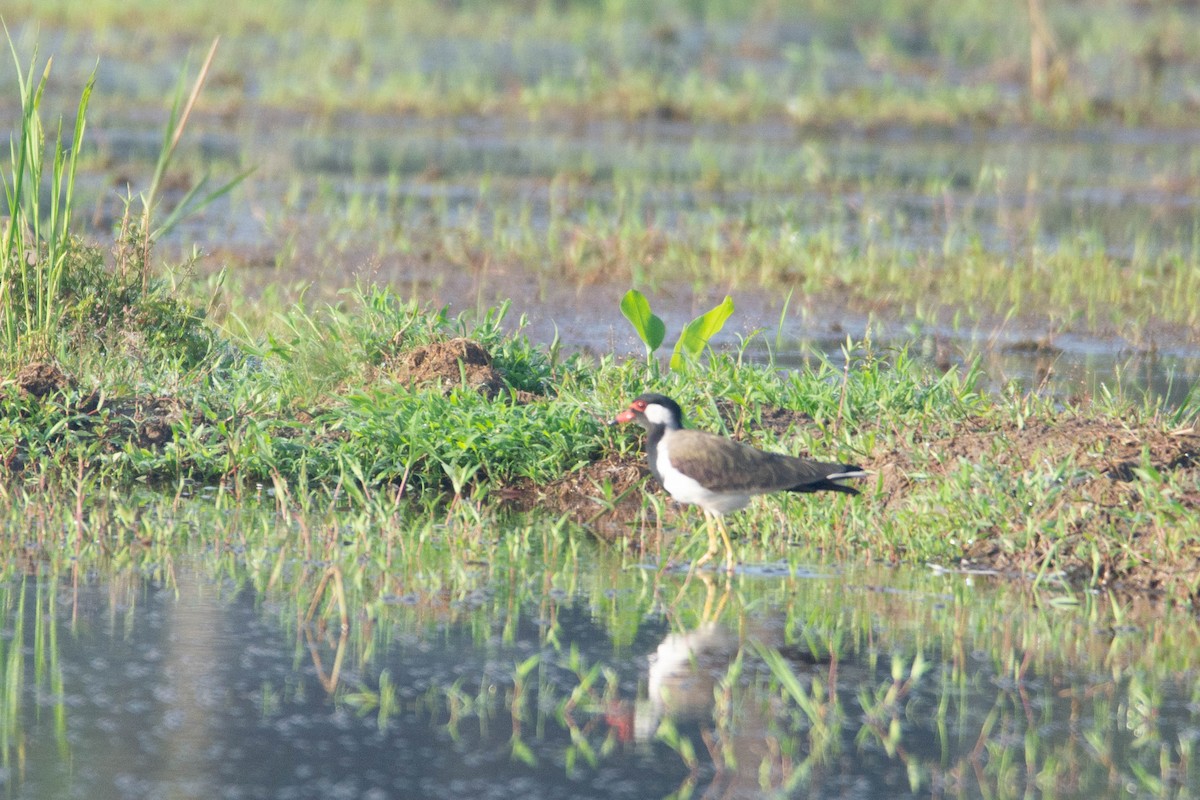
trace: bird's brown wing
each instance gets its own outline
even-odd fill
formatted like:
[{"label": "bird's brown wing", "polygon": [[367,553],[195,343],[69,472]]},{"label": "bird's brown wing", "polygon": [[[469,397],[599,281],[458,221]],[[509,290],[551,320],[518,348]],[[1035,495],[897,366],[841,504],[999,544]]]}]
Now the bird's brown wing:
[{"label": "bird's brown wing", "polygon": [[673,465],[711,491],[758,493],[798,489],[807,484],[823,484],[829,475],[855,469],[843,464],[812,461],[781,454],[768,452],[719,436],[698,430],[686,429],[671,433],[669,452]]}]

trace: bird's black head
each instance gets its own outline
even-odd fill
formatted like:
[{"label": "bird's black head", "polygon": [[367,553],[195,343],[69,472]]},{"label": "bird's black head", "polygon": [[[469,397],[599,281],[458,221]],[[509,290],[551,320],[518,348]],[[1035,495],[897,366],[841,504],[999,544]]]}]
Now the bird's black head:
[{"label": "bird's black head", "polygon": [[633,400],[628,408],[616,417],[611,424],[627,423],[635,421],[648,431],[661,426],[672,430],[682,428],[682,411],[677,403],[664,395],[653,393],[644,393]]}]

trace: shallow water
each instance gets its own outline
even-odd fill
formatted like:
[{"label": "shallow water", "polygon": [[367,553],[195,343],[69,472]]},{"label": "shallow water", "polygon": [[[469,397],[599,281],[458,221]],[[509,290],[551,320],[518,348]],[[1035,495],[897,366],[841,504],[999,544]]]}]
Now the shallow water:
[{"label": "shallow water", "polygon": [[[880,352],[901,348],[938,370],[975,364],[982,371],[981,390],[996,392],[1009,391],[1036,392],[1074,403],[1102,397],[1107,393],[1137,401],[1160,403],[1168,408],[1178,408],[1195,401],[1200,388],[1200,355],[1185,347],[1156,351],[1127,349],[1085,337],[1061,336],[1050,346],[1014,335],[992,336],[988,342],[974,337],[962,339],[945,333],[927,331],[916,337],[877,335],[872,346]],[[797,369],[812,364],[815,358],[823,358],[840,367],[845,363],[848,343],[846,335],[784,339],[770,347],[765,340],[753,341],[745,353],[752,362],[772,363],[782,369]],[[857,352],[857,344],[849,352]]]},{"label": "shallow water", "polygon": [[3,613],[0,783],[9,798],[71,798],[712,797],[1095,797],[1185,797],[1200,792],[1197,625],[1188,615],[1047,589],[1033,591],[982,575],[770,564],[744,570],[731,580],[615,560],[576,532],[545,537],[545,562],[468,559],[452,570],[433,591],[427,576],[398,570],[394,591],[374,592],[346,572],[349,630],[341,634],[335,613],[304,622],[321,566],[276,553],[284,574],[311,571],[309,580],[264,582],[259,550],[240,557],[193,554],[122,569],[17,578],[0,586]]},{"label": "shallow water", "polygon": [[[236,204],[192,220],[179,231],[178,243],[259,255],[269,263],[293,241],[285,269],[238,270],[236,279],[251,286],[313,281],[319,295],[331,296],[361,275],[457,312],[511,301],[511,321],[527,314],[529,336],[572,349],[638,354],[642,347],[616,311],[629,282],[600,275],[564,274],[554,266],[555,254],[505,252],[511,242],[544,241],[579,227],[602,241],[631,217],[653,235],[692,243],[700,253],[724,228],[790,233],[795,241],[821,243],[856,258],[893,253],[917,271],[922,261],[965,257],[975,248],[1002,255],[1019,269],[1032,252],[1105,253],[1117,263],[1150,264],[1161,258],[1190,264],[1200,232],[1200,208],[1191,189],[1200,174],[1195,131],[1096,129],[1059,133],[1036,129],[934,132],[909,130],[802,132],[785,124],[711,125],[656,121],[516,126],[507,121],[469,118],[430,121],[372,116],[348,119],[342,129],[313,132],[302,117],[246,119],[243,131],[206,139],[215,160],[268,165],[255,174],[248,213]],[[730,349],[758,330],[782,340],[781,356],[808,351],[837,356],[847,337],[893,346],[929,344],[960,362],[982,354],[992,387],[1011,382],[1070,398],[1118,390],[1179,405],[1198,384],[1200,350],[1190,331],[1149,318],[1146,330],[1131,336],[1115,311],[1100,314],[1099,329],[1034,318],[956,324],[806,297],[804,284],[762,290],[753,278],[712,278],[712,286],[693,286],[661,276],[639,283],[672,333],[731,293],[739,308],[713,344]],[[494,250],[496,267],[414,258],[431,238]],[[99,145],[107,160],[121,163],[138,153],[119,132]],[[988,307],[987,297],[961,297],[961,308]],[[97,201],[106,219],[118,213],[112,198]],[[718,175],[717,186],[706,186],[707,172]]]}]

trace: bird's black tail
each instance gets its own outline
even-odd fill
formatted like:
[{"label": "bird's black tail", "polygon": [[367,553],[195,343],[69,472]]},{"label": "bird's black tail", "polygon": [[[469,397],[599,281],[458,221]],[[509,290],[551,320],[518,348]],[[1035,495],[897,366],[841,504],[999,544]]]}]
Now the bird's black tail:
[{"label": "bird's black tail", "polygon": [[844,464],[834,465],[835,470],[819,481],[805,483],[791,488],[786,491],[801,493],[811,493],[827,491],[858,495],[859,490],[851,486],[840,483],[841,480],[866,477],[870,474],[857,466]]}]

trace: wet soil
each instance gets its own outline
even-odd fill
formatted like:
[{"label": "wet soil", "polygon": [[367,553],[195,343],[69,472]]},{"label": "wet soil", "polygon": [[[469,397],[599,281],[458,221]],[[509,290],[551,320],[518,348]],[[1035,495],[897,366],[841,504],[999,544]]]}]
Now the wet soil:
[{"label": "wet soil", "polygon": [[15,382],[19,392],[23,395],[39,398],[67,389],[71,382],[62,369],[51,362],[37,361],[27,364],[18,370],[15,376]]},{"label": "wet soil", "polygon": [[[1030,418],[1020,421],[966,420],[933,433],[912,450],[896,449],[874,454],[865,466],[881,474],[881,488],[874,498],[882,514],[902,505],[915,484],[940,480],[968,465],[980,465],[1017,483],[1033,464],[1070,464],[1052,485],[1040,487],[1039,499],[1025,508],[1022,520],[999,519],[963,547],[964,564],[1024,573],[1037,572],[1053,553],[1057,567],[1070,578],[1093,581],[1098,585],[1164,592],[1176,596],[1192,594],[1200,577],[1200,552],[1167,552],[1166,530],[1174,521],[1145,515],[1143,523],[1133,530],[1123,529],[1145,504],[1140,486],[1179,470],[1196,477],[1181,483],[1195,485],[1200,477],[1200,433],[1193,427],[1168,432],[1109,421],[1062,415],[1054,418]],[[1179,516],[1200,514],[1200,491],[1183,491],[1173,499]],[[1010,542],[1009,530],[1028,526],[1048,532],[1032,537],[1021,547]],[[1061,517],[1071,520],[1067,538],[1058,538],[1049,532]],[[1100,563],[1091,562],[1091,553],[1099,552]],[[1115,510],[1121,509],[1122,522],[1115,519]]]},{"label": "wet soil", "polygon": [[[173,440],[175,427],[187,417],[198,423],[200,415],[183,400],[173,396],[151,395],[112,396],[97,388],[87,391],[80,390],[78,380],[55,363],[47,361],[35,361],[18,368],[14,378],[15,391],[19,397],[63,404],[70,413],[67,428],[71,430],[90,429],[97,434],[104,452],[115,452],[131,441],[143,449],[161,447]],[[25,468],[26,454],[19,444],[0,459],[4,470],[17,473]]]}]

